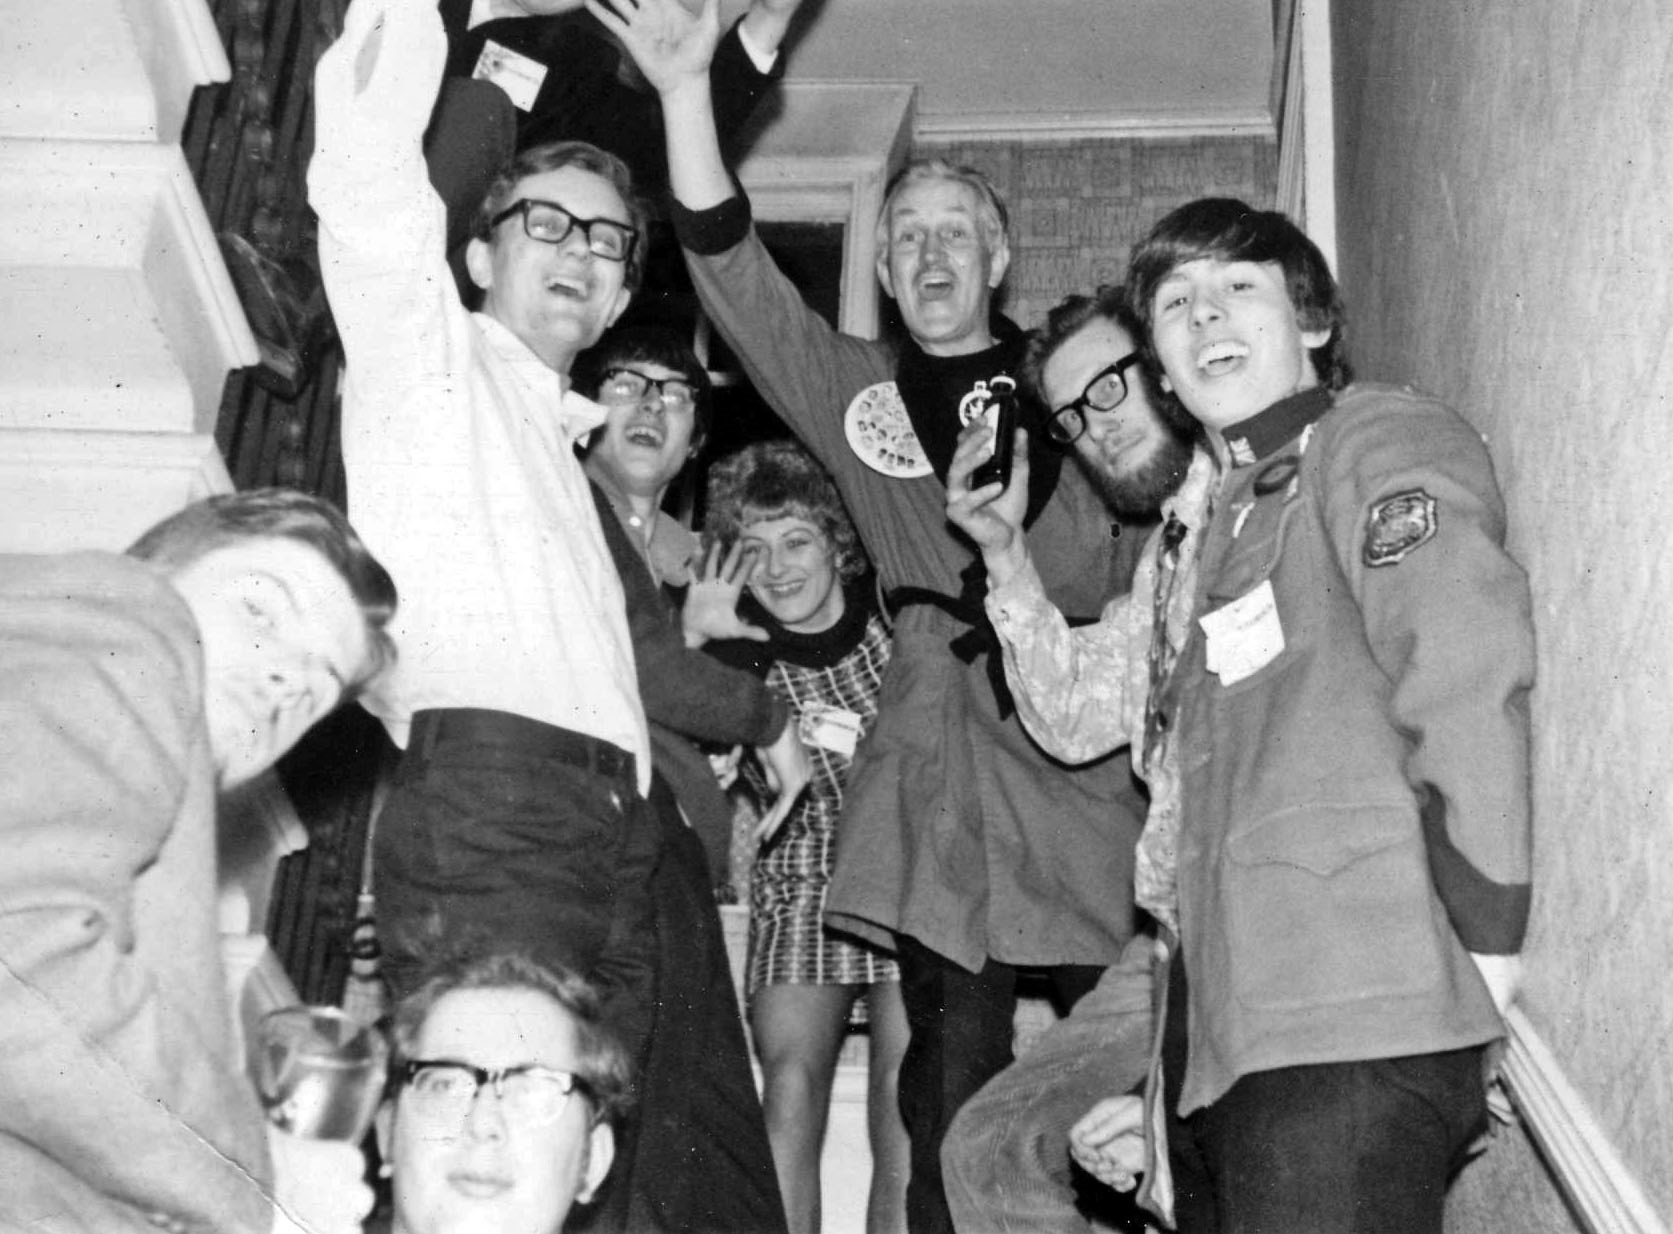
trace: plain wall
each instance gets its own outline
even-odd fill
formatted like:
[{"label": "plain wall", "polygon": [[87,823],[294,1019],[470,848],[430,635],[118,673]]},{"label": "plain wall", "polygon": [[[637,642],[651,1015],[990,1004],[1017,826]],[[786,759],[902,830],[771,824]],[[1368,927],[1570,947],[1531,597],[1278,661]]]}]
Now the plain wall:
[{"label": "plain wall", "polygon": [[[1509,504],[1512,550],[1530,572],[1540,642],[1535,721],[1536,888],[1523,1007],[1660,1213],[1673,1214],[1673,837],[1673,370],[1673,75],[1673,5],[1647,0],[1601,5],[1580,0],[1333,0],[1339,255],[1361,376],[1418,383],[1450,401],[1487,436]],[[1527,1144],[1516,1134],[1463,1178],[1454,1199],[1454,1229],[1537,1231],[1574,1228]]]}]

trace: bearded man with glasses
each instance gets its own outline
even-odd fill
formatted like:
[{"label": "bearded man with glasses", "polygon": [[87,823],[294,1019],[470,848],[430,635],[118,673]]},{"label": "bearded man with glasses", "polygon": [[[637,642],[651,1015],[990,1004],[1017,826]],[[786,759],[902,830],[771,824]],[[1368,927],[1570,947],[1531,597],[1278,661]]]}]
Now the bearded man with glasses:
[{"label": "bearded man with glasses", "polygon": [[340,40],[321,58],[315,81],[316,147],[309,173],[310,200],[319,217],[322,271],[344,344],[343,451],[354,519],[401,586],[404,605],[394,627],[400,665],[365,701],[405,752],[377,826],[372,872],[386,973],[397,998],[410,992],[427,957],[511,946],[598,983],[607,1022],[631,1053],[648,1039],[657,970],[649,877],[660,857],[660,832],[647,801],[651,753],[622,590],[575,445],[605,419],[603,409],[570,388],[570,365],[626,308],[641,277],[644,218],[623,163],[587,143],[557,143],[526,150],[496,179],[482,204],[465,262],[484,299],[478,313],[463,308],[445,260],[445,210],[428,182],[421,145],[447,52],[434,0],[353,0]]},{"label": "bearded man with glasses", "polygon": [[388,1095],[375,1123],[386,1175],[393,1182],[393,1234],[558,1234],[575,1204],[585,1204],[597,1193],[614,1160],[616,1126],[626,1105],[630,1076],[626,1054],[601,1022],[597,991],[572,972],[550,970],[516,953],[503,952],[449,965],[437,971],[397,1007],[393,1028],[394,1064]]},{"label": "bearded man with glasses", "polygon": [[[947,516],[980,546],[991,586],[985,604],[1004,653],[1006,674],[1027,730],[1054,756],[1075,764],[1131,742],[1133,768],[1150,788],[1150,807],[1134,860],[1135,888],[1150,904],[1167,873],[1178,820],[1178,778],[1159,714],[1148,706],[1151,684],[1165,679],[1187,634],[1193,598],[1197,547],[1217,469],[1192,420],[1140,361],[1142,329],[1121,287],[1104,287],[1094,296],[1067,297],[1031,337],[1022,370],[1023,382],[1050,412],[1049,435],[1069,448],[1114,513],[1162,510],[1163,524],[1149,537],[1129,593],[1106,606],[1097,622],[1072,629],[1045,594],[1022,529],[1026,463],[1007,488],[970,486],[970,475],[986,453],[986,430],[978,425],[964,433],[949,473]],[[1151,1077],[1154,936],[1140,933],[1068,1016],[1049,1028],[1026,1055],[995,1077],[960,1110],[943,1145],[944,1180],[954,1224],[961,1233],[1020,1228],[1041,1234],[1090,1234],[1092,1216],[1128,1218],[1123,1201],[1095,1189],[1077,1190],[1071,1158],[1101,1181],[1127,1192],[1142,1169],[1148,1182],[1139,1200],[1157,1213],[1167,1207],[1143,1158],[1141,1093]]]}]

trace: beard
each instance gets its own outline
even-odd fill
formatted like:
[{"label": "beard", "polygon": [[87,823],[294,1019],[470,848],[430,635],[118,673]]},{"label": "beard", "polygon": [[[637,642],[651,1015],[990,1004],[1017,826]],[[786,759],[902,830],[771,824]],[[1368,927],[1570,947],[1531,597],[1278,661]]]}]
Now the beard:
[{"label": "beard", "polygon": [[1170,422],[1168,434],[1143,460],[1123,465],[1119,470],[1113,470],[1107,457],[1100,452],[1096,459],[1090,459],[1077,449],[1073,456],[1113,514],[1123,519],[1140,519],[1156,515],[1164,502],[1178,490],[1188,470],[1193,452],[1192,439],[1180,436]]}]

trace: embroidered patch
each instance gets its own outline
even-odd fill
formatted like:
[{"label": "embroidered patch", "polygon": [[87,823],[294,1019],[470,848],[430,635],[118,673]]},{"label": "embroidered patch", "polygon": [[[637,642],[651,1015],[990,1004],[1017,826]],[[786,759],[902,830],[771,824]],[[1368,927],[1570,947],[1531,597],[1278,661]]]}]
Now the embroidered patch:
[{"label": "embroidered patch", "polygon": [[1370,513],[1363,555],[1365,566],[1374,567],[1397,564],[1413,551],[1434,537],[1437,529],[1437,509],[1435,500],[1422,489],[1413,489],[1393,495],[1374,505]]}]

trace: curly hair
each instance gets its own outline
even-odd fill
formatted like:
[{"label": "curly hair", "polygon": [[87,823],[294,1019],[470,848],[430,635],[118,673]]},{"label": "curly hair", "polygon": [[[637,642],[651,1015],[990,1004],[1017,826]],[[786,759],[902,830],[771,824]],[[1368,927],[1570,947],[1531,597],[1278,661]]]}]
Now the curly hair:
[{"label": "curly hair", "polygon": [[817,527],[829,542],[839,575],[845,582],[865,572],[868,561],[833,481],[806,450],[790,440],[756,442],[714,463],[708,475],[705,527],[706,535],[725,544],[737,540],[749,523],[788,517],[800,518]]}]

